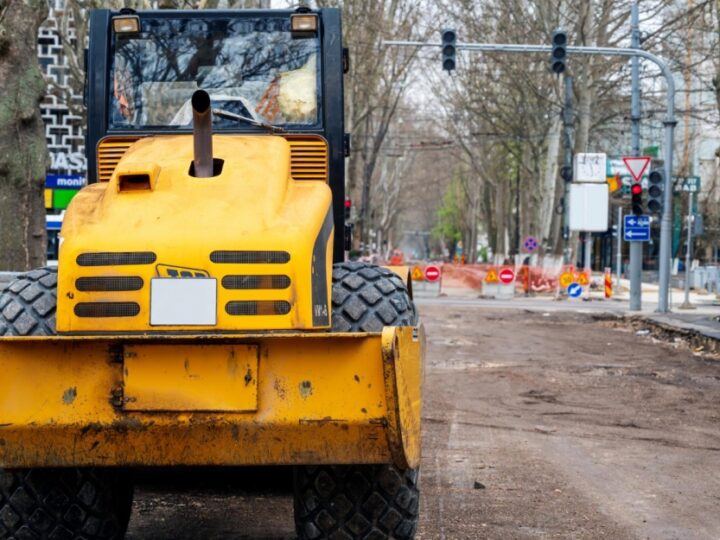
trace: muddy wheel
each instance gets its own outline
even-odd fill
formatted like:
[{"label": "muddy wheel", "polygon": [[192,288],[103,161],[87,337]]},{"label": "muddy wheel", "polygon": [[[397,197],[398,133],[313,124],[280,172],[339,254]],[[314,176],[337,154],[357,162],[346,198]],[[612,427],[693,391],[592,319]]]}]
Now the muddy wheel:
[{"label": "muddy wheel", "polygon": [[[417,528],[419,499],[418,470],[401,470],[392,465],[335,465],[331,466],[298,466],[294,472],[294,506],[296,529],[299,540],[337,539],[349,540],[384,539],[411,540]],[[335,265],[333,271],[332,308],[332,330],[344,332],[378,332],[385,326],[409,326],[417,323],[417,312],[403,280],[394,272],[370,264],[346,262]]]},{"label": "muddy wheel", "polygon": [[55,319],[57,279],[57,270],[52,268],[41,268],[18,276],[0,295],[0,335],[24,336],[55,335]]},{"label": "muddy wheel", "polygon": [[[68,468],[63,469],[36,468],[20,470],[0,470],[0,538],[35,539],[45,538],[62,539],[82,538],[88,540],[119,539],[123,537],[129,521],[133,487],[126,470],[117,469]],[[55,334],[57,271],[51,268],[41,268],[18,276],[0,295],[0,336],[46,336]]]},{"label": "muddy wheel", "polygon": [[123,538],[128,525],[132,500],[132,485],[125,470],[115,469],[68,468],[58,469],[0,470],[0,538],[35,539],[43,538],[100,540],[119,539]]}]

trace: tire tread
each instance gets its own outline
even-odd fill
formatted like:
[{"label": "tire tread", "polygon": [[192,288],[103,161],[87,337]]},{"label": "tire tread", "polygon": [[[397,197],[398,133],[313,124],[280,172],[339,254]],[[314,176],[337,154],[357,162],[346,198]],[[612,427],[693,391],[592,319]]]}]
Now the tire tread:
[{"label": "tire tread", "polygon": [[24,336],[35,335],[49,336],[55,334],[55,311],[57,300],[57,269],[47,267],[34,270],[18,276],[0,295],[0,336]]},{"label": "tire tread", "polygon": [[417,312],[403,280],[395,273],[388,269],[365,263],[355,262],[336,263],[333,268],[332,309],[332,330],[346,332],[380,332],[384,326],[410,326],[417,323]]}]

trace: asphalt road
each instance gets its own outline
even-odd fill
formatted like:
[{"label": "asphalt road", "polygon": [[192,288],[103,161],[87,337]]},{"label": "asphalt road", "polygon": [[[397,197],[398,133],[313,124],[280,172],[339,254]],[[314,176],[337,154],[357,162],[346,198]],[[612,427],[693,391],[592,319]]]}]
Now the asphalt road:
[{"label": "asphalt road", "polygon": [[[421,518],[418,539],[464,539],[599,538],[628,539],[719,539],[720,531],[720,361],[694,353],[682,342],[664,343],[591,313],[498,308],[447,300],[420,303],[429,341],[425,388]],[[232,470],[144,476],[137,492],[128,539],[232,539],[274,540],[294,538],[288,470]]]}]

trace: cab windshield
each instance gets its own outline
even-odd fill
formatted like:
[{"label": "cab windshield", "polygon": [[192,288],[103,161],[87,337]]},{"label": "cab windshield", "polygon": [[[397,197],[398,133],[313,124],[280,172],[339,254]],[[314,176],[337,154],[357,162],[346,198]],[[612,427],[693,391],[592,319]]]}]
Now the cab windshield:
[{"label": "cab windshield", "polygon": [[[319,39],[315,38],[293,39],[290,30],[290,17],[256,18],[141,18],[141,32],[132,34],[114,34],[110,92],[109,127],[114,129],[171,128],[189,128],[192,121],[191,95],[200,87],[209,93],[213,107],[274,125],[291,126],[305,126],[319,124]],[[238,128],[237,122],[214,116],[215,126]]]}]

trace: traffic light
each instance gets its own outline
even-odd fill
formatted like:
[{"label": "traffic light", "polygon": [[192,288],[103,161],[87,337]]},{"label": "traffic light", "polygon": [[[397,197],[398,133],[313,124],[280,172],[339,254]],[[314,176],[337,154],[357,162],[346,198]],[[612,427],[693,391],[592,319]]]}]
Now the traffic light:
[{"label": "traffic light", "polygon": [[573,176],[573,170],[572,166],[569,166],[565,165],[567,166],[562,166],[560,169],[560,175],[562,179],[566,182],[572,182]]},{"label": "traffic light", "polygon": [[564,72],[566,68],[567,46],[567,33],[562,30],[557,30],[552,33],[552,48],[550,64],[552,72],[559,75]]},{"label": "traffic light", "polygon": [[649,212],[655,214],[661,214],[663,209],[664,182],[665,178],[664,171],[661,169],[654,169],[649,173],[648,180],[648,200],[647,204]]},{"label": "traffic light", "polygon": [[456,69],[456,42],[457,38],[455,29],[443,29],[441,33],[442,49],[442,69],[449,72]]},{"label": "traffic light", "polygon": [[352,203],[350,199],[345,199],[344,204],[344,218],[346,222],[350,220]]},{"label": "traffic light", "polygon": [[643,215],[642,186],[640,182],[634,182],[631,186],[631,204],[632,212],[635,216]]}]

